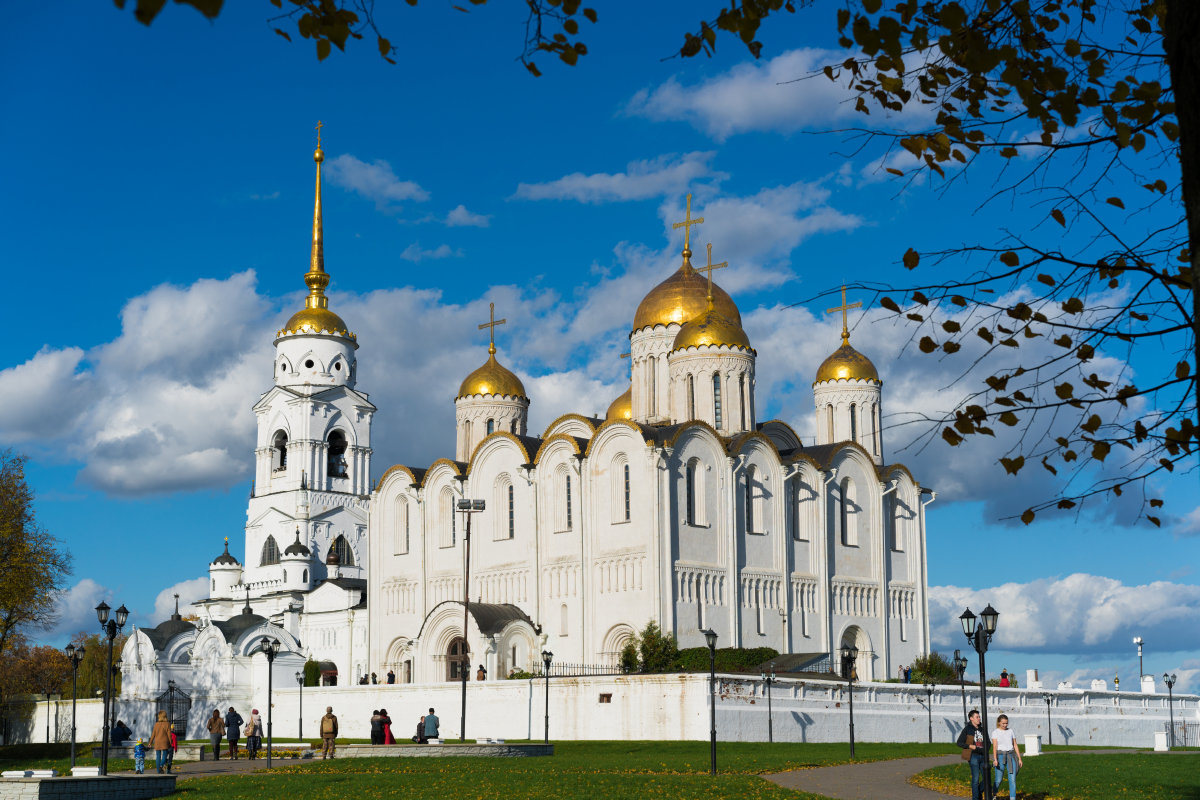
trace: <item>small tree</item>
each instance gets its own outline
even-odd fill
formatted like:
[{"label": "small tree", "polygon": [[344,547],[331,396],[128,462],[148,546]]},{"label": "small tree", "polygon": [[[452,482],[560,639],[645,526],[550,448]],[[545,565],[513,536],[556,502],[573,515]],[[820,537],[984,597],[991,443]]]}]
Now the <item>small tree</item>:
[{"label": "small tree", "polygon": [[936,684],[954,683],[958,680],[953,666],[947,658],[937,651],[917,657],[912,664],[912,670],[911,683],[923,683],[928,682]]},{"label": "small tree", "polygon": [[317,662],[309,658],[304,665],[304,685],[307,687],[318,686],[320,683],[320,668]]},{"label": "small tree", "polygon": [[637,672],[639,668],[638,645],[635,637],[628,640],[620,652],[619,663],[622,672],[627,674]]},{"label": "small tree", "polygon": [[650,621],[638,637],[638,651],[640,655],[640,666],[642,672],[651,673],[660,673],[674,670],[679,651],[675,637],[663,633],[655,621]]}]

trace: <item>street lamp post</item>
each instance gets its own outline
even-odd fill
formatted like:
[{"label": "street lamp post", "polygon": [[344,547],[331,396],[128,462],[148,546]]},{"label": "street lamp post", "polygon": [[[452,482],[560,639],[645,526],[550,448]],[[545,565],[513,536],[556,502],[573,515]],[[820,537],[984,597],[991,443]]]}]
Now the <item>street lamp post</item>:
[{"label": "street lamp post", "polygon": [[553,652],[544,650],[541,654],[544,666],[545,694],[544,723],[544,742],[548,744],[549,740],[548,736],[549,724],[549,687],[550,669],[553,659]]},{"label": "street lamp post", "polygon": [[1172,749],[1175,745],[1175,735],[1173,719],[1173,688],[1177,678],[1176,674],[1171,674],[1163,673],[1163,679],[1167,686],[1169,697],[1168,703],[1169,713],[1170,737],[1170,746]]},{"label": "street lamp post", "polygon": [[996,630],[999,613],[989,604],[978,618],[968,607],[960,617],[963,630],[969,642],[979,655],[980,671],[980,705],[982,728],[984,732],[984,800],[992,800],[994,795],[990,771],[991,756],[990,751],[990,740],[988,736],[988,725],[986,691],[986,677],[985,654]]},{"label": "street lamp post", "polygon": [[718,634],[710,628],[702,631],[710,653],[710,682],[709,689],[710,711],[710,773],[715,776],[717,772],[717,763],[716,740],[717,735],[715,707],[716,698],[715,661],[716,646]]},{"label": "street lamp post", "polygon": [[467,645],[468,637],[469,589],[471,526],[471,518],[473,514],[481,512],[485,509],[485,500],[458,499],[456,509],[466,517],[465,525],[464,584],[463,650],[460,663],[461,695],[460,742],[465,744],[467,696],[467,684],[470,668],[470,657]]},{"label": "street lamp post", "polygon": [[924,685],[925,690],[927,694],[928,733],[928,741],[931,745],[933,741],[932,728],[932,711],[931,707],[932,699],[932,695],[935,687],[931,682],[927,681]]},{"label": "street lamp post", "polygon": [[303,741],[303,699],[304,677],[303,672],[297,671],[295,674],[295,678],[299,687],[299,702],[298,725],[298,736],[299,740]]},{"label": "street lamp post", "polygon": [[769,672],[764,671],[760,674],[766,690],[766,696],[768,704],[768,740],[773,743],[773,723],[771,691],[771,686],[776,680],[776,675],[773,662],[769,667]]},{"label": "street lamp post", "polygon": [[110,619],[110,608],[103,600],[95,609],[103,634],[107,639],[107,658],[106,685],[104,697],[104,720],[102,724],[102,738],[100,775],[107,775],[108,759],[110,744],[111,728],[107,729],[110,707],[115,715],[115,705],[111,697],[112,687],[113,645],[116,637],[127,621],[129,612],[123,604],[115,611],[115,619]]},{"label": "street lamp post", "polygon": [[268,715],[267,727],[268,741],[268,769],[272,768],[273,728],[273,710],[272,706],[273,680],[273,663],[280,650],[280,643],[277,639],[264,637],[261,641],[259,650],[268,658],[268,699],[267,703]]},{"label": "street lamp post", "polygon": [[1138,636],[1133,638],[1132,642],[1137,646],[1139,662],[1139,691],[1140,687],[1141,678],[1144,674],[1143,661],[1143,651],[1144,639],[1140,636]]},{"label": "street lamp post", "polygon": [[77,649],[72,642],[64,649],[71,663],[73,675],[71,741],[71,768],[75,768],[76,750],[76,711],[77,689],[77,672],[86,650],[82,645]]},{"label": "street lamp post", "polygon": [[960,690],[962,698],[964,721],[966,720],[968,714],[965,693],[965,673],[968,663],[966,657],[961,655],[960,650],[956,649],[954,653],[953,665],[960,685]]},{"label": "street lamp post", "polygon": [[1046,692],[1043,696],[1046,703],[1047,711],[1047,744],[1048,746],[1052,745],[1051,707],[1053,696]]},{"label": "street lamp post", "polygon": [[859,652],[855,645],[851,644],[841,647],[841,659],[842,671],[847,682],[849,702],[849,733],[850,755],[851,759],[855,759],[855,743],[853,709],[853,683],[855,676],[855,665]]}]

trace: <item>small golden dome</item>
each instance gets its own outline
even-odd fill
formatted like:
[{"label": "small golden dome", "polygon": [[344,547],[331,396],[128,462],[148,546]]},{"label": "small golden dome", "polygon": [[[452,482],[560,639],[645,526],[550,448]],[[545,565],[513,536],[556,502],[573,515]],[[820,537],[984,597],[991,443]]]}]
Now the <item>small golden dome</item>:
[{"label": "small golden dome", "polygon": [[632,388],[630,387],[611,404],[608,409],[606,415],[606,420],[632,420]]},{"label": "small golden dome", "polygon": [[[683,324],[703,313],[707,307],[708,281],[693,268],[690,262],[691,250],[685,250],[683,263],[679,269],[647,294],[637,308],[632,331],[656,325]],[[719,314],[740,327],[741,322],[740,312],[729,294],[714,283],[712,288],[715,309]]]},{"label": "small golden dome", "polygon": [[725,346],[738,349],[751,350],[749,339],[739,323],[735,323],[718,313],[714,307],[710,306],[700,315],[686,322],[677,334],[672,348],[673,352],[696,346]]},{"label": "small golden dome", "polygon": [[469,375],[462,383],[456,399],[478,395],[487,395],[508,396],[526,398],[525,389],[519,378],[495,359],[494,350],[490,350],[488,361]]},{"label": "small golden dome", "polygon": [[880,382],[877,370],[871,361],[852,347],[846,338],[838,349],[822,363],[817,373],[814,383],[821,383],[826,381],[847,380],[864,380]]},{"label": "small golden dome", "polygon": [[355,335],[348,331],[346,324],[338,315],[327,308],[320,307],[310,308],[306,307],[295,313],[277,334],[278,338],[287,335],[303,333],[316,334],[323,333],[355,339]]}]

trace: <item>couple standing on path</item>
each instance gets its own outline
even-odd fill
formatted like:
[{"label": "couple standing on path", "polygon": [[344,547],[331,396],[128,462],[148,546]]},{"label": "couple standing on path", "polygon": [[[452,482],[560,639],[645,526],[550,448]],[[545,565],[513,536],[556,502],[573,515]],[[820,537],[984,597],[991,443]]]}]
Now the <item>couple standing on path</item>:
[{"label": "couple standing on path", "polygon": [[[214,710],[207,723],[207,728],[213,750],[214,760],[220,760],[220,744],[223,737],[228,739],[228,757],[233,760],[239,759],[238,744],[244,722],[243,718],[237,712],[231,705],[223,719],[218,708]],[[247,743],[251,750],[251,758],[255,757],[256,748],[252,744]],[[248,732],[248,738],[254,735]],[[257,735],[261,738],[261,730]]]},{"label": "couple standing on path", "polygon": [[[1000,714],[997,718],[997,728],[993,730],[990,738],[992,765],[994,772],[994,790],[998,791],[1005,773],[1008,778],[1010,800],[1016,800],[1016,774],[1023,765],[1019,748],[1016,743],[1014,734],[1009,728],[1008,715]],[[985,761],[985,744],[990,744],[986,732],[980,728],[981,718],[979,710],[972,710],[968,716],[968,723],[959,736],[956,743],[963,750],[971,771],[972,800],[983,800],[983,782],[990,772]]]},{"label": "couple standing on path", "polygon": [[391,745],[396,743],[392,732],[391,725],[392,721],[386,709],[380,709],[373,712],[370,722],[371,738],[372,745]]}]

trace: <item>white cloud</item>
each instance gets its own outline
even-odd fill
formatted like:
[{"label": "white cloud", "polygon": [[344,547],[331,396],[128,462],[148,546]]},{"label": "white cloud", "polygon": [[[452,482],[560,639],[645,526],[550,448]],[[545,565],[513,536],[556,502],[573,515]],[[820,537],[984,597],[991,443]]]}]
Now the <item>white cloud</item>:
[{"label": "white cloud", "polygon": [[478,227],[485,228],[489,226],[491,215],[486,215],[474,213],[466,209],[464,205],[460,204],[448,213],[445,223],[448,227]]},{"label": "white cloud", "polygon": [[1188,537],[1200,535],[1200,505],[1186,514],[1179,522],[1174,529],[1176,535]]},{"label": "white cloud", "polygon": [[664,155],[654,159],[630,162],[624,172],[585,174],[577,172],[546,183],[520,183],[513,197],[532,200],[567,199],[587,203],[597,203],[648,199],[665,195],[676,195],[695,188],[701,180],[709,181],[703,186],[714,186],[727,177],[724,173],[712,172],[709,164],[715,153],[711,151]]},{"label": "white cloud", "polygon": [[374,202],[379,210],[383,210],[395,203],[411,200],[420,202],[429,199],[429,194],[415,182],[399,179],[388,162],[383,160],[367,163],[349,154],[344,154],[326,162],[324,173],[330,184],[352,191]]},{"label": "white cloud", "polygon": [[59,350],[43,348],[30,360],[0,372],[0,396],[5,399],[0,405],[0,441],[16,443],[45,438],[54,438],[69,433],[88,405],[91,378],[84,364],[84,351],[76,346]]},{"label": "white cloud", "polygon": [[175,612],[175,594],[179,594],[178,603],[181,615],[187,615],[189,611],[188,606],[192,603],[208,597],[209,589],[209,582],[207,577],[198,577],[193,579],[182,581],[159,592],[154,602],[154,620],[149,623],[155,625],[169,618]]},{"label": "white cloud", "polygon": [[1148,641],[1170,642],[1176,651],[1200,649],[1200,630],[1193,623],[1200,614],[1200,586],[1160,581],[1130,587],[1113,578],[1077,573],[1062,577],[1040,579],[1025,583],[1005,583],[991,588],[973,589],[956,586],[930,586],[930,632],[936,646],[961,646],[962,634],[958,617],[966,607],[979,614],[989,603],[1001,612],[993,648],[1052,654],[1090,654],[1127,653],[1132,636],[1141,635]]},{"label": "white cloud", "polygon": [[57,603],[58,621],[53,631],[48,632],[40,638],[44,641],[51,641],[56,639],[69,640],[78,632],[94,633],[98,631],[99,625],[96,615],[95,608],[102,600],[112,605],[112,591],[89,578],[83,578],[73,586],[65,590],[59,595]]},{"label": "white cloud", "polygon": [[433,249],[422,249],[418,242],[413,242],[400,253],[400,258],[414,262],[419,262],[425,260],[436,260],[454,257],[459,258],[463,256],[462,249],[453,249],[447,244],[443,244]]}]

